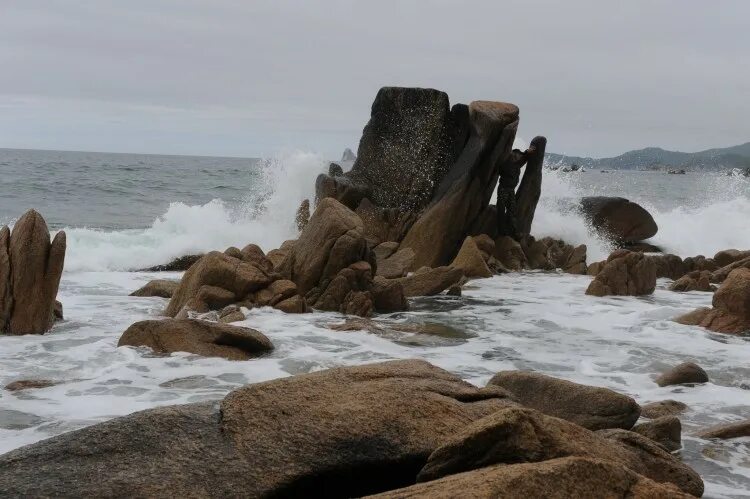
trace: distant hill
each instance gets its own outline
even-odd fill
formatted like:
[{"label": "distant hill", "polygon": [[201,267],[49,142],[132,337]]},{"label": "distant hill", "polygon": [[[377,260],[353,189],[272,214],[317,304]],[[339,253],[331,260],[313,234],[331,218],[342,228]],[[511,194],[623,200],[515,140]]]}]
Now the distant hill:
[{"label": "distant hill", "polygon": [[546,154],[546,163],[550,166],[569,166],[576,164],[589,169],[620,169],[643,170],[682,169],[690,171],[714,171],[750,168],[750,142],[744,144],[725,148],[718,148],[692,153],[669,151],[656,147],[652,147],[627,152],[617,157],[605,158],[587,158],[563,155],[552,153]]}]

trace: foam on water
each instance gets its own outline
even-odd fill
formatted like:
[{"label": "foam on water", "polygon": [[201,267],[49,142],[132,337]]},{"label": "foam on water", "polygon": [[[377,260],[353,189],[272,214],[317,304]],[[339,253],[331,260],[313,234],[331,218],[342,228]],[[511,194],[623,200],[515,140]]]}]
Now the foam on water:
[{"label": "foam on water", "polygon": [[261,176],[264,180],[239,203],[231,205],[217,198],[203,205],[188,205],[181,202],[171,203],[167,211],[148,228],[142,229],[111,231],[83,228],[66,228],[68,247],[66,259],[66,271],[82,271],[125,270],[140,269],[167,262],[175,257],[234,246],[241,247],[253,241],[266,250],[276,247],[295,234],[294,215],[302,200],[314,195],[314,178],[326,169],[327,163],[319,155],[298,152],[287,154],[261,163]]}]

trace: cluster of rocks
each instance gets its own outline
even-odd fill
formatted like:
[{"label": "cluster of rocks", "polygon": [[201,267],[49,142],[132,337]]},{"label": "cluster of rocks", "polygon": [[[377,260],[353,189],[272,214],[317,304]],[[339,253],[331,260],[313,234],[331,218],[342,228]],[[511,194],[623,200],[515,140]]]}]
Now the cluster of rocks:
[{"label": "cluster of rocks", "polygon": [[679,323],[689,325],[698,325],[716,332],[739,334],[750,331],[750,268],[738,268],[731,271],[726,279],[713,295],[712,308],[701,308],[675,319]]},{"label": "cluster of rocks", "polygon": [[[476,497],[701,497],[704,486],[698,474],[669,452],[680,442],[679,427],[659,419],[635,425],[644,410],[630,397],[602,388],[585,386],[534,373],[516,371],[499,373],[482,389],[424,361],[408,360],[334,369],[244,386],[228,394],[219,404],[209,402],[157,408],[122,417],[17,449],[0,457],[0,489],[10,496],[39,496],[51,493],[66,496],[174,495],[291,497],[296,496],[357,497],[380,493],[382,497],[458,497],[469,491]],[[669,403],[651,409],[652,413],[663,413]]]},{"label": "cluster of rocks", "polygon": [[0,228],[0,333],[17,335],[28,334],[43,334],[51,328],[55,320],[62,318],[62,305],[56,301],[56,297],[63,269],[66,249],[66,236],[64,231],[59,231],[51,242],[49,230],[42,216],[34,210],[29,210],[19,218],[12,231],[7,226]]}]

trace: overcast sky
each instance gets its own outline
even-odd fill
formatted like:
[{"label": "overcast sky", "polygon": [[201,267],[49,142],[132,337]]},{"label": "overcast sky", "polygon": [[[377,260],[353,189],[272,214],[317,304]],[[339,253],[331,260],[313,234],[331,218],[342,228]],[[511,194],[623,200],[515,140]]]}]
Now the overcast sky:
[{"label": "overcast sky", "polygon": [[606,156],[649,145],[688,151],[750,142],[750,0],[574,1],[314,1],[297,2],[245,0],[0,0],[0,147],[245,156],[262,156],[296,149],[311,150],[335,159],[346,146],[355,150],[377,89],[383,85],[426,86],[447,91],[453,103],[482,99],[511,101],[521,108],[520,136],[527,140],[538,134],[547,135],[551,151],[577,155]]}]

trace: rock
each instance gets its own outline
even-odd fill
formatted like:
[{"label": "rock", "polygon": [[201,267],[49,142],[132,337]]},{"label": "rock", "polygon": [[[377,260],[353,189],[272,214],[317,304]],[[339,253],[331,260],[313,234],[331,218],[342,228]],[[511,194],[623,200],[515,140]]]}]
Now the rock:
[{"label": "rock", "polygon": [[180,283],[179,281],[160,279],[149,281],[146,285],[131,293],[130,296],[141,297],[154,297],[171,298]]},{"label": "rock", "polygon": [[332,176],[324,174],[320,174],[316,179],[315,190],[316,207],[324,198],[329,198],[334,199],[342,204],[351,210],[356,210],[362,200],[373,196],[370,188],[367,184],[355,182],[349,176],[339,175]]},{"label": "rock", "polygon": [[591,276],[595,276],[598,275],[601,270],[605,265],[608,262],[604,261],[599,261],[601,262],[594,262],[588,265],[587,270],[587,275]]},{"label": "rock", "polygon": [[507,371],[496,374],[488,384],[499,386],[509,391],[516,400],[523,405],[537,410],[545,414],[567,420],[591,430],[614,428],[631,429],[640,416],[640,407],[632,398],[604,388],[583,385],[533,372],[515,371]]},{"label": "rock", "polygon": [[376,276],[373,283],[372,294],[374,307],[378,312],[385,313],[408,310],[409,306],[405,296],[403,287],[401,283],[395,280],[386,279],[380,276]]},{"label": "rock", "polygon": [[639,424],[633,427],[632,431],[642,435],[657,443],[668,452],[672,452],[678,450],[682,447],[681,440],[681,423],[678,417],[672,416],[664,416],[647,422]]},{"label": "rock", "polygon": [[227,395],[217,408],[214,403],[200,403],[150,409],[70,432],[13,451],[0,457],[0,490],[9,497],[61,496],[66,497],[197,497],[298,497],[302,496],[355,497],[410,485],[430,454],[446,439],[472,422],[509,404],[501,390],[481,390],[445,371],[423,361],[408,360],[333,369],[243,386]]},{"label": "rock", "polygon": [[750,258],[750,250],[745,251],[741,251],[736,249],[729,249],[717,252],[713,258],[713,260],[720,268],[725,267],[743,259]]},{"label": "rock", "polygon": [[536,240],[532,236],[528,236],[521,239],[520,243],[527,260],[528,266],[530,269],[539,270],[551,270],[555,268],[550,262],[547,255],[548,247],[544,242]]},{"label": "rock", "polygon": [[13,392],[22,390],[31,389],[39,389],[48,387],[56,385],[61,383],[60,381],[56,381],[43,379],[29,379],[27,380],[18,380],[10,383],[5,386],[5,390]]},{"label": "rock", "polygon": [[371,199],[375,205],[386,208],[395,208],[408,211],[419,211],[431,200],[433,193],[449,169],[453,160],[453,139],[456,134],[456,123],[449,108],[449,100],[446,93],[431,89],[384,87],[378,93],[373,103],[371,117],[363,132],[360,142],[356,161],[348,175],[357,182],[371,186]]},{"label": "rock", "polygon": [[625,249],[629,251],[635,252],[652,253],[662,253],[662,249],[655,245],[641,241],[636,242],[625,242],[620,244],[620,248]]},{"label": "rock", "polygon": [[63,314],[63,304],[59,301],[55,300],[53,307],[53,314],[54,320],[62,320],[64,319]]},{"label": "rock", "polygon": [[748,257],[729,264],[717,270],[713,271],[710,279],[712,283],[720,283],[724,282],[730,273],[734,270],[739,268],[743,268],[750,269],[750,257]]},{"label": "rock", "polygon": [[689,325],[698,325],[712,331],[731,334],[741,334],[750,330],[750,269],[739,268],[732,271],[713,296],[713,309],[699,309],[674,320],[679,323]]},{"label": "rock", "polygon": [[750,437],[750,420],[740,421],[740,422],[725,424],[714,426],[697,433],[698,437],[706,439],[732,439],[737,438]]},{"label": "rock", "polygon": [[495,242],[490,236],[485,233],[480,233],[480,234],[472,236],[472,238],[477,247],[482,254],[483,258],[486,260],[495,253]]},{"label": "rock", "polygon": [[51,328],[55,318],[54,310],[56,297],[63,269],[66,249],[66,236],[64,231],[58,232],[50,244],[50,233],[42,216],[34,210],[28,210],[16,223],[12,232],[5,227],[0,230],[0,332],[14,335],[31,334],[43,334]]},{"label": "rock", "polygon": [[268,252],[267,257],[272,263],[274,270],[277,270],[287,256],[289,252],[296,242],[296,240],[287,240],[282,244],[280,248],[271,250]]},{"label": "rock", "polygon": [[653,261],[641,253],[635,253],[624,250],[619,250],[610,255],[607,262],[587,288],[586,294],[596,296],[606,296],[610,295],[621,296],[629,295],[636,296],[651,294],[656,288],[656,268]]},{"label": "rock", "polygon": [[416,219],[416,215],[414,212],[401,210],[396,208],[385,208],[374,205],[368,198],[364,198],[360,202],[355,211],[362,221],[364,226],[364,234],[373,246],[385,241],[398,241],[402,240],[404,236]]},{"label": "rock", "polygon": [[687,409],[687,405],[681,402],[673,400],[664,400],[646,404],[641,406],[641,416],[645,418],[654,419],[660,418],[666,416],[673,416],[681,413]]},{"label": "rock", "polygon": [[410,248],[404,248],[396,252],[391,256],[378,262],[377,275],[389,279],[393,279],[402,277],[406,275],[409,268],[410,268],[415,257],[414,251]]},{"label": "rock", "polygon": [[690,271],[682,259],[678,256],[670,254],[666,254],[664,255],[648,255],[647,258],[655,263],[657,278],[668,278],[673,280],[677,280]]},{"label": "rock", "polygon": [[670,285],[670,290],[679,292],[700,291],[712,292],[717,288],[711,285],[710,280],[712,273],[708,271],[693,271],[683,276]]},{"label": "rock", "polygon": [[479,249],[471,236],[465,239],[461,248],[456,256],[450,266],[461,270],[466,278],[487,278],[493,275],[486,263]]},{"label": "rock", "polygon": [[295,221],[298,231],[302,231],[307,224],[309,220],[310,216],[310,203],[309,199],[304,199],[301,203],[296,213]]},{"label": "rock", "polygon": [[192,265],[203,257],[203,254],[194,254],[192,255],[187,255],[176,258],[168,263],[147,268],[142,270],[146,272],[169,271],[187,271]]},{"label": "rock", "polygon": [[232,312],[225,315],[220,316],[219,322],[223,323],[227,323],[238,322],[246,320],[246,315],[239,310],[236,310]]},{"label": "rock", "polygon": [[366,261],[357,262],[342,270],[332,279],[319,295],[315,292],[308,293],[307,298],[313,303],[313,307],[322,310],[340,312],[346,314],[352,314],[367,317],[371,315],[374,309],[373,299],[371,291],[373,284],[372,268]]},{"label": "rock", "polygon": [[586,275],[588,270],[586,262],[587,254],[587,245],[580,245],[575,247],[574,247],[562,267],[563,271],[570,274]]},{"label": "rock", "polygon": [[397,251],[400,243],[393,241],[379,243],[373,250],[379,268],[381,261],[387,259]]},{"label": "rock", "polygon": [[273,281],[267,273],[252,264],[213,250],[188,269],[174,293],[166,309],[166,315],[173,317],[185,306],[197,311],[204,311],[221,308],[229,303],[243,301],[246,296],[267,286]]},{"label": "rock", "polygon": [[339,164],[332,162],[329,165],[329,173],[328,171],[329,176],[334,177],[343,176],[344,174],[343,168]]},{"label": "rock", "polygon": [[451,296],[459,297],[462,296],[462,289],[460,285],[453,285],[447,290],[446,295]]},{"label": "rock", "polygon": [[293,313],[297,314],[309,312],[309,308],[305,300],[302,296],[296,295],[292,297],[282,301],[273,306],[276,309],[282,311],[286,313]]},{"label": "rock", "polygon": [[462,270],[452,267],[445,266],[433,269],[429,268],[422,272],[418,271],[406,277],[397,280],[402,286],[406,297],[427,296],[435,295],[459,283],[464,278]]},{"label": "rock", "polygon": [[521,499],[538,498],[563,499],[571,498],[584,499],[617,498],[670,499],[688,499],[694,497],[682,492],[674,485],[658,483],[634,472],[628,468],[612,462],[588,458],[569,457],[534,463],[490,466],[476,470],[452,475],[436,480],[368,497],[372,499],[451,499],[456,497],[478,499],[502,498],[507,499]]},{"label": "rock", "polygon": [[194,319],[167,319],[163,320],[147,320],[134,323],[125,331],[118,342],[118,346],[146,346],[159,353],[187,352],[208,357],[221,357],[231,360],[247,360],[273,349],[273,345],[267,337],[259,332],[249,328],[233,326]]},{"label": "rock", "polygon": [[495,246],[493,255],[503,266],[512,271],[520,271],[528,264],[527,259],[521,246],[516,240],[508,236],[500,236],[495,242]]},{"label": "rock", "polygon": [[697,255],[699,256],[685,258],[683,262],[686,268],[686,272],[707,270],[712,272],[719,269],[719,266],[712,260],[702,255]]},{"label": "rock", "polygon": [[296,284],[290,280],[280,279],[273,282],[267,287],[257,292],[252,301],[258,306],[273,306],[298,294],[298,290]]},{"label": "rock", "polygon": [[516,193],[516,228],[518,233],[522,235],[529,235],[536,207],[541,194],[542,176],[544,158],[547,141],[545,137],[538,136],[533,138],[526,152],[527,165],[521,182]]},{"label": "rock", "polygon": [[651,238],[657,233],[658,227],[651,214],[639,205],[626,199],[618,197],[586,197],[581,200],[582,212],[597,231],[617,242],[636,242]]},{"label": "rock", "polygon": [[320,202],[309,222],[279,268],[281,274],[296,284],[301,295],[305,295],[314,288],[332,279],[343,269],[356,262],[374,260],[369,251],[368,245],[363,233],[362,221],[356,214],[334,199],[326,198]]},{"label": "rock", "polygon": [[[532,409],[517,407],[509,407],[474,422],[448,440],[432,453],[417,477],[418,482],[431,481],[445,476],[498,464],[513,464],[523,462],[537,462],[564,457],[585,457],[617,463],[659,483],[672,483],[685,492],[700,496],[703,491],[703,484],[698,474],[642,436],[621,430],[616,438],[601,435],[569,422],[545,415]],[[621,434],[628,434],[627,439]]]},{"label": "rock", "polygon": [[698,365],[692,362],[685,362],[665,372],[655,380],[658,385],[662,387],[667,386],[683,384],[688,384],[707,383],[709,380],[707,373]]},{"label": "rock", "polygon": [[357,157],[349,148],[346,148],[343,153],[341,161],[355,161]]},{"label": "rock", "polygon": [[269,274],[273,272],[274,268],[273,262],[267,257],[259,246],[255,244],[247,244],[239,253],[238,258],[244,262],[249,263]]},{"label": "rock", "polygon": [[224,252],[224,254],[233,258],[240,260],[242,260],[243,257],[242,252],[239,248],[235,247],[228,247]]},{"label": "rock", "polygon": [[467,108],[454,105],[454,111],[464,113],[469,135],[455,161],[434,192],[432,201],[404,237],[401,247],[409,247],[415,250],[416,256],[413,269],[424,266],[437,267],[448,263],[471,229],[483,217],[493,193],[499,171],[506,162],[510,161],[512,145],[518,124],[518,108],[511,104],[495,102],[476,101]]}]

